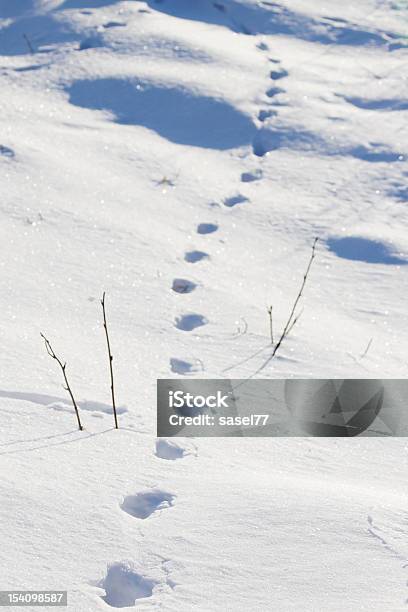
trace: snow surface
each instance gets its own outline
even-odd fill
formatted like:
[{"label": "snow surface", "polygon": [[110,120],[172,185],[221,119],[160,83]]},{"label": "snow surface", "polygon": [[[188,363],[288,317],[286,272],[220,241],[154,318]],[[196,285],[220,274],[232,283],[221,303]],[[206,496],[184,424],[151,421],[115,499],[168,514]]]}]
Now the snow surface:
[{"label": "snow surface", "polygon": [[[0,388],[0,564],[2,589],[69,589],[69,611],[84,612],[131,606],[141,610],[260,611],[393,611],[406,609],[408,568],[407,445],[403,439],[245,439],[155,440],[155,380],[161,377],[354,377],[404,378],[407,371],[408,200],[407,1],[400,0],[323,1],[185,0],[0,0],[0,185],[1,371]],[[303,315],[275,359],[264,366],[270,354],[267,308],[272,303],[276,330],[282,329],[299,287],[315,235],[321,239],[302,303]],[[112,430],[108,368],[99,299],[106,289],[121,430]],[[76,431],[75,417],[58,370],[41,343],[40,330],[48,336],[57,354],[67,361],[67,372],[79,404],[86,431]]]}]

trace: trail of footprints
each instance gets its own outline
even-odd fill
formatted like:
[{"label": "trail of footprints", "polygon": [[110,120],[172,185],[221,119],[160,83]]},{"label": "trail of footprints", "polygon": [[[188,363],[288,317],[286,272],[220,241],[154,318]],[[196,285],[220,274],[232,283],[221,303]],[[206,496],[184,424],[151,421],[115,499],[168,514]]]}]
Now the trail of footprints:
[{"label": "trail of footprints", "polygon": [[[282,81],[289,76],[288,71],[281,66],[279,60],[269,57],[269,62],[273,65],[269,75],[273,85],[266,90],[265,94],[269,101],[266,107],[259,110],[258,115],[258,119],[262,125],[258,130],[253,140],[252,147],[254,155],[258,157],[263,157],[273,150],[279,147],[279,140],[274,132],[266,127],[269,120],[278,115],[278,108],[285,105],[285,102],[279,99],[279,95],[287,92],[282,85]],[[265,43],[260,43],[257,48],[262,52],[269,53],[269,46]]]},{"label": "trail of footprints", "polygon": [[[279,113],[275,108],[284,104],[275,98],[280,94],[285,93],[285,89],[281,86],[281,81],[290,75],[280,64],[280,60],[268,57],[269,61],[272,67],[268,76],[274,84],[266,89],[265,94],[268,103],[258,111],[258,119],[261,124],[255,135],[252,145],[253,154],[257,157],[262,157],[278,146],[274,141],[273,132],[267,129],[264,124]],[[184,332],[191,332],[208,324],[208,320],[204,315],[193,312],[187,312],[176,317],[174,323],[176,328]],[[172,372],[181,375],[186,375],[197,371],[197,364],[177,358],[170,358],[170,368]],[[174,278],[171,289],[178,294],[189,294],[193,292],[199,287],[197,283],[185,278]],[[190,264],[197,264],[211,260],[209,252],[199,250],[194,250],[184,253],[184,261]],[[223,206],[229,209],[249,203],[250,199],[239,192],[233,195],[225,197],[222,201]],[[217,232],[219,228],[218,224],[210,222],[202,222],[197,225],[196,234],[203,239]],[[242,172],[240,179],[243,184],[259,181],[263,179],[263,171],[259,167],[251,171]],[[257,46],[262,53],[269,53],[269,46],[262,41]]]},{"label": "trail of footprints", "polygon": [[[160,580],[147,576],[135,565],[128,561],[115,562],[108,565],[106,577],[92,584],[106,591],[102,598],[109,606],[118,608],[135,606],[138,600],[151,597],[156,586],[165,584],[173,590],[177,584],[170,578],[169,559],[162,559],[162,569],[166,575],[165,580]],[[125,496],[120,504],[121,510],[138,521],[143,521],[159,516],[162,511],[169,509],[175,504],[176,494],[160,488],[151,488],[140,491],[135,494]],[[186,457],[191,452],[171,440],[160,438],[156,440],[155,455],[160,459],[172,461]]]},{"label": "trail of footprints", "polygon": [[[147,576],[131,563],[122,561],[108,565],[106,577],[96,584],[106,592],[102,599],[111,607],[121,607],[134,606],[138,600],[152,596],[155,588],[161,582]],[[168,511],[175,505],[176,494],[160,488],[150,488],[124,497],[120,505],[122,511],[138,521],[147,521],[159,516],[164,511]],[[252,147],[255,156],[261,157],[274,148],[265,136],[263,123],[278,114],[269,101],[268,107],[259,110],[258,117],[261,126],[256,133]],[[156,440],[155,455],[160,459],[170,461],[182,459],[191,453],[173,441],[161,438]],[[175,318],[174,325],[179,331],[188,333],[206,325],[208,321],[204,315],[193,312],[184,312]],[[275,65],[270,72],[270,78],[275,83],[265,91],[266,99],[271,100],[285,91],[282,87],[275,85],[276,81],[280,81],[289,75],[280,65],[278,60],[269,60]],[[173,278],[171,288],[174,293],[180,296],[191,294],[200,287],[199,283],[183,277]],[[171,372],[184,375],[197,371],[197,365],[181,359],[171,358],[170,363]],[[187,264],[196,265],[211,261],[210,253],[203,250],[191,250],[184,253],[184,260]],[[219,230],[218,224],[208,220],[197,224],[196,233],[200,240],[205,241]],[[250,202],[249,198],[240,193],[225,197],[222,202],[227,210]],[[263,172],[261,168],[257,168],[252,171],[246,171],[241,174],[240,181],[244,184],[262,180]],[[170,560],[164,560],[162,564],[166,574],[165,583],[172,589],[177,585],[169,577],[169,569],[163,565]],[[264,42],[257,46],[263,52],[268,52],[269,48]],[[203,369],[203,365],[198,361],[199,366]],[[275,102],[274,106],[280,105]]]}]

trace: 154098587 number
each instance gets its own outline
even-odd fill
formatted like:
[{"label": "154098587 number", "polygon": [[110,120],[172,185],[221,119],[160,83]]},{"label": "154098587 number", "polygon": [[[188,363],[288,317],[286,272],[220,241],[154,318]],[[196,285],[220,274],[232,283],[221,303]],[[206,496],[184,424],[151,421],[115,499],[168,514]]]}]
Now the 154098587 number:
[{"label": "154098587 number", "polygon": [[67,591],[16,591],[0,591],[0,606],[67,606]]}]

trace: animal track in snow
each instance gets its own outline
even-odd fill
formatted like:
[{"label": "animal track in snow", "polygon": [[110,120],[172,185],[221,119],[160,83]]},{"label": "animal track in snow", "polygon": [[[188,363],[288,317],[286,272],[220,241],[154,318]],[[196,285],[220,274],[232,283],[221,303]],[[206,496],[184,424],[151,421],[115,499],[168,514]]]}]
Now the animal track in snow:
[{"label": "animal track in snow", "polygon": [[171,358],[170,361],[171,372],[177,373],[183,375],[190,373],[193,371],[193,367],[191,363],[181,360],[175,358]]},{"label": "animal track in snow", "polygon": [[246,197],[240,194],[238,194],[238,195],[226,198],[223,202],[225,206],[231,208],[243,203],[249,202],[249,198]]},{"label": "animal track in snow", "polygon": [[380,542],[393,556],[403,562],[407,562],[407,512],[387,511],[376,510],[376,514],[375,518],[370,514],[367,516],[368,528],[370,535]]},{"label": "animal track in snow", "polygon": [[200,370],[204,370],[203,364],[198,360],[196,365],[186,361],[174,358],[170,358],[170,367],[172,372],[177,374],[184,375],[192,373]]},{"label": "animal track in snow", "polygon": [[126,27],[126,24],[122,22],[114,21],[110,21],[104,24],[103,23],[103,28],[108,29],[118,27]]},{"label": "animal track in snow", "polygon": [[285,91],[283,88],[277,87],[272,87],[266,91],[266,95],[270,98],[274,97],[279,94],[281,93],[285,93]]},{"label": "animal track in snow", "polygon": [[202,251],[194,250],[196,251],[192,251],[186,252],[184,258],[186,262],[191,263],[196,263],[203,260],[208,259],[209,259],[209,255],[206,253]]},{"label": "animal track in snow", "polygon": [[15,155],[14,151],[10,148],[6,146],[2,145],[0,145],[0,156],[8,158],[14,158],[15,156]]},{"label": "animal track in snow", "polygon": [[109,564],[106,577],[98,583],[99,587],[105,590],[106,595],[101,598],[108,604],[113,607],[121,608],[134,606],[137,600],[150,597],[152,596],[154,587],[158,584],[158,582],[145,576],[137,571],[132,565],[127,562],[118,562]]},{"label": "animal track in snow", "polygon": [[156,439],[155,450],[155,455],[159,458],[166,460],[176,460],[185,457],[187,453],[185,449],[181,447],[176,443],[172,440],[168,440],[163,438]]},{"label": "animal track in snow", "polygon": [[126,496],[121,505],[121,509],[125,512],[136,518],[144,520],[151,516],[155,512],[172,506],[175,499],[175,495],[159,489],[151,489],[132,495]]},{"label": "animal track in snow", "polygon": [[182,294],[190,293],[196,289],[197,285],[193,282],[186,279],[177,278],[173,280],[172,289],[174,292]]},{"label": "animal track in snow", "polygon": [[94,35],[86,38],[82,41],[81,42],[79,46],[79,51],[82,51],[95,48],[99,48],[104,46],[104,43],[102,39],[99,35]]},{"label": "animal track in snow", "polygon": [[256,156],[261,157],[265,156],[269,151],[277,148],[277,145],[272,144],[272,140],[269,136],[269,133],[264,130],[259,130],[254,138],[252,148],[253,148],[253,152]]},{"label": "animal track in snow", "polygon": [[263,122],[272,117],[277,116],[277,111],[268,109],[269,110],[260,110],[258,114],[258,117],[259,121]]},{"label": "animal track in snow", "polygon": [[289,72],[284,69],[281,69],[277,70],[272,70],[270,73],[270,78],[273,80],[279,80],[288,76],[289,76]]},{"label": "animal track in snow", "polygon": [[204,316],[197,314],[193,313],[189,313],[176,318],[175,324],[177,328],[183,331],[192,331],[197,328],[205,325],[209,322],[207,320]]},{"label": "animal track in snow", "polygon": [[218,229],[218,225],[211,223],[200,223],[197,227],[197,233],[204,235],[216,232]]},{"label": "animal track in snow", "polygon": [[257,170],[244,172],[241,175],[241,181],[245,183],[257,181],[263,178],[263,173],[261,169],[255,169]]},{"label": "animal track in snow", "polygon": [[269,50],[269,46],[264,42],[261,42],[257,44],[257,48],[262,51],[267,51]]}]

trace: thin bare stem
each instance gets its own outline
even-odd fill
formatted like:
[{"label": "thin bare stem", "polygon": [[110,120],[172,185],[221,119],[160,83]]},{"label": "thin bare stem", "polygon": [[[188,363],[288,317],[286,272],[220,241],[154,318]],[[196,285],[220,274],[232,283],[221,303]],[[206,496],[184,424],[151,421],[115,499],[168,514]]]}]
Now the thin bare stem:
[{"label": "thin bare stem", "polygon": [[27,35],[24,32],[23,36],[25,40],[28,47],[29,51],[31,54],[35,54],[35,51],[31,42]]},{"label": "thin bare stem", "polygon": [[316,252],[316,245],[319,239],[316,237],[313,244],[311,256],[299,291],[293,305],[289,316],[280,338],[275,346],[271,357],[273,358],[276,354],[285,338],[301,316],[296,314],[296,310],[299,302],[302,296],[310,271]]},{"label": "thin bare stem", "polygon": [[[298,314],[297,308],[305,287],[313,261],[316,255],[316,245],[319,238],[315,238],[313,243],[311,256],[300,288],[283,331],[271,353],[264,361],[261,366],[256,369],[245,381],[253,378],[265,369],[265,368],[273,359],[285,339],[297,323],[303,312],[302,309]],[[222,370],[224,373],[234,369],[248,362],[260,354],[271,345],[265,345],[246,358],[239,362]],[[273,314],[269,311],[272,307],[268,309],[268,313]]]},{"label": "thin bare stem", "polygon": [[367,354],[373,342],[373,338],[371,338],[364,352],[361,356],[361,359],[365,357]]},{"label": "thin bare stem", "polygon": [[288,336],[291,331],[294,327],[300,318],[303,312],[303,309],[302,309],[299,314],[296,315],[286,333],[286,336]]},{"label": "thin bare stem", "polygon": [[47,352],[51,358],[55,360],[61,368],[63,375],[65,383],[64,389],[69,393],[72,403],[74,407],[78,423],[79,430],[83,431],[83,427],[80,418],[78,406],[73,395],[66,373],[66,363],[61,361],[56,355],[48,339],[41,333],[40,334],[44,341]]},{"label": "thin bare stem", "polygon": [[108,351],[109,362],[111,385],[111,391],[113,411],[114,414],[115,428],[118,429],[118,424],[116,408],[114,388],[113,367],[112,363],[113,361],[113,357],[111,351],[109,335],[108,330],[106,317],[105,302],[105,291],[104,293],[101,302],[103,313],[103,324],[105,331],[106,338]]},{"label": "thin bare stem", "polygon": [[273,323],[273,306],[271,305],[267,310],[269,317],[270,336],[271,340],[271,343],[273,346],[274,342]]}]

